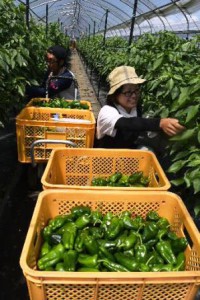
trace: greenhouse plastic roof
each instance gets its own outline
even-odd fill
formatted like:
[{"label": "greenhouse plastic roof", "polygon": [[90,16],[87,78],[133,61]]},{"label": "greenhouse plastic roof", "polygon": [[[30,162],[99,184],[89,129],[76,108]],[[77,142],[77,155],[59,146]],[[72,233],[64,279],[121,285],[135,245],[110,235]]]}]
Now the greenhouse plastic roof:
[{"label": "greenhouse plastic roof", "polygon": [[104,33],[106,28],[106,36],[130,36],[131,23],[133,28],[133,36],[138,36],[146,32],[153,33],[164,30],[169,30],[178,33],[192,34],[200,31],[200,0],[155,0],[151,1],[147,0],[76,0],[16,0],[16,4],[22,3],[29,4],[30,10],[30,16],[40,22],[48,23],[59,22],[62,30],[72,37],[79,37],[85,35],[90,35],[98,33]]}]

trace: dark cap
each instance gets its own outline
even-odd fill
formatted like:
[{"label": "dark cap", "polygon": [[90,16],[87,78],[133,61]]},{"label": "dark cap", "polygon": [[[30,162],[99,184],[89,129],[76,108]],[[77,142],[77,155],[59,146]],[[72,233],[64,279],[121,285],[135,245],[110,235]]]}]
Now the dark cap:
[{"label": "dark cap", "polygon": [[63,59],[65,60],[67,56],[67,52],[65,48],[59,45],[54,45],[56,46],[52,46],[48,48],[47,52],[52,54],[58,59]]}]

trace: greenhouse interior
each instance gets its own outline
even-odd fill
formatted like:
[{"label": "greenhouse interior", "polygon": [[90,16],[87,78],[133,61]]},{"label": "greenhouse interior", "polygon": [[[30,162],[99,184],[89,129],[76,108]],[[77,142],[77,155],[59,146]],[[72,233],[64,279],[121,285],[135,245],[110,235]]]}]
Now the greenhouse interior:
[{"label": "greenhouse interior", "polygon": [[1,42],[0,51],[0,121],[1,165],[0,180],[1,267],[0,276],[1,282],[0,299],[21,300],[137,300],[200,300],[200,68],[200,1],[196,0],[97,0],[1,0],[0,5]]}]

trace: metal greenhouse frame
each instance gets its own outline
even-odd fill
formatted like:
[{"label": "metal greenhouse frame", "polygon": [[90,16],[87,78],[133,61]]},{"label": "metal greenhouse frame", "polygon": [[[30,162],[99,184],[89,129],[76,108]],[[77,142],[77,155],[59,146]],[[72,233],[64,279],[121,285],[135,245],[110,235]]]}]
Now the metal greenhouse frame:
[{"label": "metal greenhouse frame", "polygon": [[154,33],[165,30],[172,31],[187,38],[196,33],[200,33],[200,2],[197,0],[151,0],[109,0],[33,0],[16,0],[15,4],[23,3],[26,7],[26,15],[27,27],[31,16],[39,22],[45,22],[47,27],[49,23],[55,22],[59,23],[63,32],[72,37],[80,38],[85,35],[101,34],[105,34],[106,27],[106,37],[121,36],[131,39],[147,32]]}]

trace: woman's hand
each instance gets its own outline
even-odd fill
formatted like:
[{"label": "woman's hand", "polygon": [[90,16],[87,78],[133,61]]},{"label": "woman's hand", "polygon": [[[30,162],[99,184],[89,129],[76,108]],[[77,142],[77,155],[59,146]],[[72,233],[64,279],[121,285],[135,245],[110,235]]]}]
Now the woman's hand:
[{"label": "woman's hand", "polygon": [[160,120],[160,127],[167,135],[172,136],[173,136],[183,131],[184,129],[185,131],[185,127],[180,124],[178,120],[179,119],[171,118],[164,118]]}]

